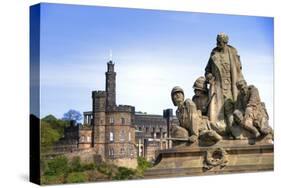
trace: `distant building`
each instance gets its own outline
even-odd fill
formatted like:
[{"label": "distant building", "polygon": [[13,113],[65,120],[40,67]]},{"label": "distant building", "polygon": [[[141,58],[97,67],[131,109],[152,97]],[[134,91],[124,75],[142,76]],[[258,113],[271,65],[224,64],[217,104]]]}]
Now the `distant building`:
[{"label": "distant building", "polygon": [[[110,60],[107,64],[106,81],[105,91],[92,91],[92,111],[83,112],[84,118],[83,125],[79,126],[71,125],[65,129],[65,136],[57,145],[61,145],[64,149],[69,151],[89,149],[93,148],[96,154],[100,155],[102,159],[118,164],[130,164],[124,166],[132,166],[136,161],[136,156],[142,156],[149,160],[153,160],[158,149],[168,149],[167,134],[167,120],[161,115],[152,115],[140,112],[135,112],[135,107],[128,105],[116,105],[116,72],[114,72],[114,63]],[[177,120],[174,116],[171,124],[178,124]]]}]

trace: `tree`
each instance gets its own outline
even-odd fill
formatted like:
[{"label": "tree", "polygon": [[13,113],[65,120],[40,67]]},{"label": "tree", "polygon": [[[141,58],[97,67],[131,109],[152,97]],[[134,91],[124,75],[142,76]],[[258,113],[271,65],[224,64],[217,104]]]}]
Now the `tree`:
[{"label": "tree", "polygon": [[59,132],[55,129],[53,129],[51,125],[49,123],[42,121],[41,124],[41,140],[40,138],[41,144],[41,151],[44,153],[51,150],[52,147],[55,142],[59,140],[60,136]]},{"label": "tree", "polygon": [[72,109],[71,108],[68,112],[64,113],[63,117],[62,119],[66,121],[70,121],[72,120],[76,122],[80,121],[82,118],[82,116],[80,112]]}]

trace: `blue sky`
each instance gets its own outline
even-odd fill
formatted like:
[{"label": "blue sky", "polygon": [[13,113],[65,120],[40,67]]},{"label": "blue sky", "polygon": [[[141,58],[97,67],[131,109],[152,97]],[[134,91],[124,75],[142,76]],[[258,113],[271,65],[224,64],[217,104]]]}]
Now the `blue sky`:
[{"label": "blue sky", "polygon": [[75,109],[81,112],[91,110],[91,90],[105,90],[105,78],[106,64],[109,59],[109,53],[111,49],[117,75],[117,103],[136,106],[136,110],[161,115],[164,108],[174,108],[170,98],[170,92],[173,87],[178,85],[184,89],[186,98],[191,98],[193,94],[192,85],[196,78],[204,74],[204,70],[212,49],[216,43],[216,36],[220,31],[229,34],[229,44],[236,48],[241,58],[244,76],[248,83],[256,85],[260,91],[261,98],[265,102],[272,122],[273,116],[273,76],[274,58],[273,49],[274,45],[273,32],[273,17],[236,16],[217,14],[208,14],[184,12],[134,9],[52,4],[41,4],[41,51],[40,57],[41,65],[40,69],[41,79],[41,118],[51,113],[60,119],[68,109]]}]

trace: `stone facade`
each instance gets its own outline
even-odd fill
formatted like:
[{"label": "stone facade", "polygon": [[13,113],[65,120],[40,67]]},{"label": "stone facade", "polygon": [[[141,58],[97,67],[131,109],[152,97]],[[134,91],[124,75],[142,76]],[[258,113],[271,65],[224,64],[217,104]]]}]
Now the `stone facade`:
[{"label": "stone facade", "polygon": [[[126,163],[131,167],[136,165],[136,157],[140,156],[144,157],[148,160],[154,160],[158,150],[169,148],[169,144],[166,138],[168,137],[167,120],[161,115],[153,115],[140,112],[135,112],[135,108],[133,106],[125,105],[116,105],[116,72],[114,72],[114,65],[112,61],[107,63],[105,91],[92,91],[92,111],[83,112],[84,121],[82,126],[71,126],[66,128],[64,142],[60,142],[58,145],[65,149],[62,151],[77,151],[81,152],[83,150],[87,151],[92,148],[95,154],[100,155],[103,160],[107,160],[108,162],[121,165]],[[171,123],[173,125],[178,125],[177,117],[173,117]]]}]

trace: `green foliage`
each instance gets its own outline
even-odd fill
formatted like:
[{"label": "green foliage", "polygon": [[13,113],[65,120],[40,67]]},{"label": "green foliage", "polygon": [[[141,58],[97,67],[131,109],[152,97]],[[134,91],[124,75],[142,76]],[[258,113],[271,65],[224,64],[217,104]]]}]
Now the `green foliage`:
[{"label": "green foliage", "polygon": [[112,167],[111,166],[104,163],[103,163],[99,165],[98,164],[97,170],[102,173],[110,177],[112,176]]},{"label": "green foliage", "polygon": [[133,170],[123,167],[118,167],[118,171],[113,178],[115,180],[124,180],[133,179],[135,176],[136,172]]},{"label": "green foliage", "polygon": [[68,126],[69,126],[69,122],[55,118],[53,115],[49,115],[47,116],[43,118],[42,118],[41,122],[45,122],[50,124],[52,128],[56,130],[60,135],[60,137],[62,137],[64,133],[64,128]]},{"label": "green foliage", "polygon": [[82,165],[84,170],[96,170],[97,168],[96,164],[95,163],[92,163],[88,164],[84,164]]},{"label": "green foliage", "polygon": [[75,172],[80,172],[84,170],[82,164],[81,166],[81,162],[80,157],[75,157],[75,159],[74,157],[70,163],[70,171]]},{"label": "green foliage", "polygon": [[137,159],[138,165],[137,169],[141,171],[142,172],[143,172],[147,169],[152,167],[152,164],[150,162],[146,161],[146,159],[142,157],[138,157]]},{"label": "green foliage", "polygon": [[55,142],[59,140],[60,136],[60,135],[57,130],[53,129],[51,125],[49,123],[42,121],[41,124],[41,151],[44,153],[50,150],[50,146],[51,148]]},{"label": "green foliage", "polygon": [[65,121],[56,119],[53,115],[49,115],[41,119],[41,152],[44,153],[45,153],[51,150],[54,143],[58,141],[62,136],[63,138],[64,131],[64,127],[65,127],[69,124]]},{"label": "green foliage", "polygon": [[59,176],[67,173],[69,169],[68,165],[68,161],[66,157],[64,156],[59,156],[53,159],[47,162],[47,166],[46,170],[44,174],[48,176],[55,176],[55,175]]},{"label": "green foliage", "polygon": [[44,175],[42,176],[41,177],[41,184],[45,185],[48,184],[60,184],[64,183],[64,175],[51,175],[53,176],[48,175]]},{"label": "green foliage", "polygon": [[87,175],[83,172],[72,172],[71,174],[70,172],[66,178],[66,183],[73,183],[86,182],[87,180]]},{"label": "green foliage", "polygon": [[104,162],[97,164],[93,163],[87,164],[82,164],[80,157],[75,157],[70,161],[64,156],[59,156],[52,159],[42,160],[41,162],[44,167],[43,171],[43,175],[41,178],[41,183],[44,184],[72,183],[101,180],[123,180],[134,179],[143,177],[143,173],[146,169],[151,167],[153,165],[141,157],[138,158],[138,165],[137,170],[127,168],[123,167],[118,167],[112,164],[108,164]]}]

